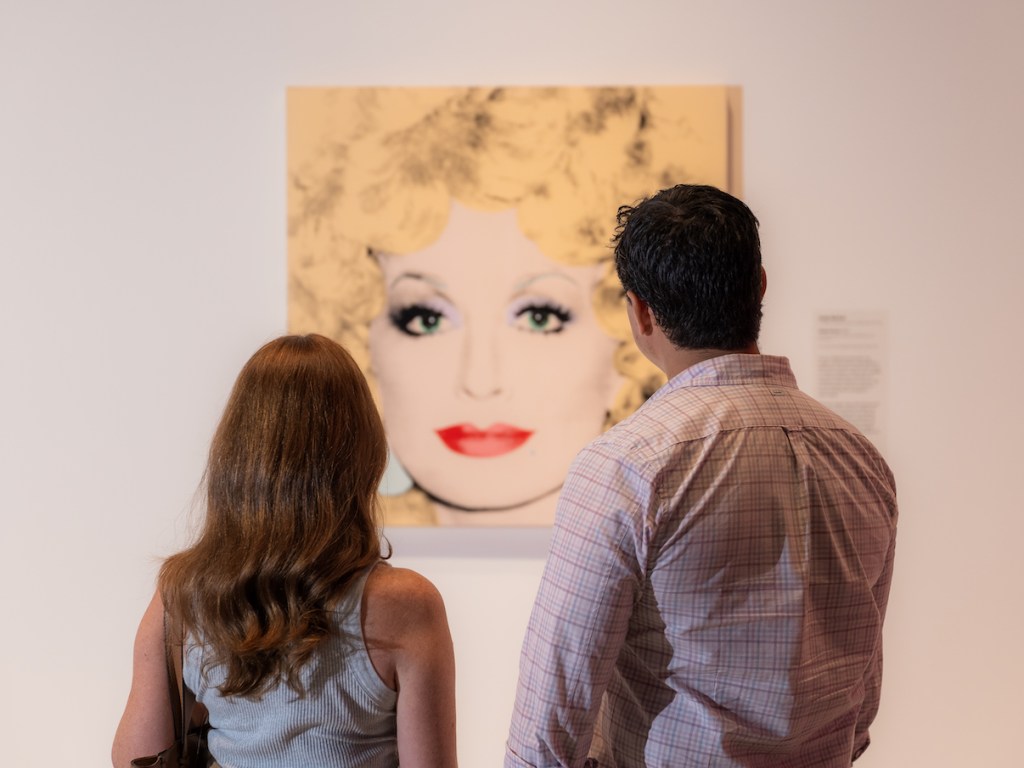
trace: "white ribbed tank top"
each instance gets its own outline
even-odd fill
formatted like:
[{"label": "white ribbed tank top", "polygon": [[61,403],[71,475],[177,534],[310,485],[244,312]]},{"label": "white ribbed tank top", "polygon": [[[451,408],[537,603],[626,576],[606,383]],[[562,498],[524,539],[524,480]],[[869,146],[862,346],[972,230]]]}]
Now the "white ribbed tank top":
[{"label": "white ribbed tank top", "polygon": [[209,749],[222,768],[273,768],[321,766],[372,768],[392,768],[398,765],[396,737],[396,692],[388,688],[375,672],[365,646],[361,628],[361,599],[370,569],[359,575],[334,610],[337,630],[301,671],[306,693],[301,699],[284,683],[266,692],[260,699],[221,696],[216,686],[224,679],[224,667],[212,667],[204,680],[199,679],[204,649],[201,644],[190,646],[185,657],[184,680],[210,712]]}]

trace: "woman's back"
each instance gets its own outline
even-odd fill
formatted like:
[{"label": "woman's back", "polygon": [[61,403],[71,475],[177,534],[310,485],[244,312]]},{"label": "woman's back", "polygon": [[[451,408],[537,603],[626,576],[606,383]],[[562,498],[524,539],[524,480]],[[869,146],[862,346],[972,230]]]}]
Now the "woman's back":
[{"label": "woman's back", "polygon": [[204,647],[198,643],[189,648],[185,659],[184,680],[208,709],[211,726],[209,745],[221,764],[273,768],[285,765],[315,765],[389,767],[398,765],[396,713],[397,693],[383,682],[373,666],[364,641],[362,629],[362,605],[364,589],[370,569],[359,575],[331,611],[333,631],[301,669],[300,682],[305,694],[300,697],[290,686],[279,682],[258,698],[223,696],[217,687],[225,681],[225,668],[216,665],[201,675]]}]

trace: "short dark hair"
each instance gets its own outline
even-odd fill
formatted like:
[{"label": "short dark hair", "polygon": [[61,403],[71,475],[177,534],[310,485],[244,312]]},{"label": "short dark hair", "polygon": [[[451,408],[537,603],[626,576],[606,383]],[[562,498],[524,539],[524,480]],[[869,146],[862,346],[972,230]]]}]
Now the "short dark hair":
[{"label": "short dark hair", "polygon": [[650,306],[654,318],[671,342],[680,348],[738,350],[757,342],[762,312],[761,254],[757,219],[742,201],[712,186],[682,184],[668,188],[632,206],[620,206],[617,216],[618,226],[613,240],[617,273],[624,289],[632,292]]}]

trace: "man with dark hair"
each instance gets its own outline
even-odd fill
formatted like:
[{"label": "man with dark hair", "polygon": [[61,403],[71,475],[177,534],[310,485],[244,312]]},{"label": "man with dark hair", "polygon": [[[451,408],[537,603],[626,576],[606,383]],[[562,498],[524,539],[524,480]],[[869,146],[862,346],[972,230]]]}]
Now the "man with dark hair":
[{"label": "man with dark hair", "polygon": [[857,429],[798,390],[787,359],[759,354],[757,343],[765,284],[756,218],[742,201],[712,187],[679,185],[619,211],[614,254],[636,345],[669,379],[636,413],[591,443],[575,460],[560,498],[550,553],[525,640],[505,766],[667,766],[808,768],[849,766],[868,746],[868,728],[878,709],[882,664],[882,628],[892,571],[897,515],[894,479],[882,457]]}]

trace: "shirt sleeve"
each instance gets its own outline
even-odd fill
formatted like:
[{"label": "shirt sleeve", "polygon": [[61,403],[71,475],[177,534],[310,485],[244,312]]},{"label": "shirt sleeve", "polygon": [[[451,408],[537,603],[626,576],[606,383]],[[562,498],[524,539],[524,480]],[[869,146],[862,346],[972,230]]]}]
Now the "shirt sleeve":
[{"label": "shirt sleeve", "polygon": [[521,656],[519,679],[505,761],[506,768],[525,766],[582,766],[587,757],[603,692],[608,684],[627,633],[633,607],[645,577],[646,521],[651,492],[640,473],[615,457],[610,451],[591,445],[574,462],[560,496],[550,552],[528,626]]},{"label": "shirt sleeve", "polygon": [[[854,760],[860,757],[870,744],[869,727],[877,715],[880,703],[883,662],[883,645],[880,639],[875,657],[865,673],[865,698],[862,705],[855,731]],[[884,624],[893,571],[895,548],[895,525],[898,515],[894,503],[892,518],[894,528],[881,577],[872,589],[877,607],[881,619]]]}]

